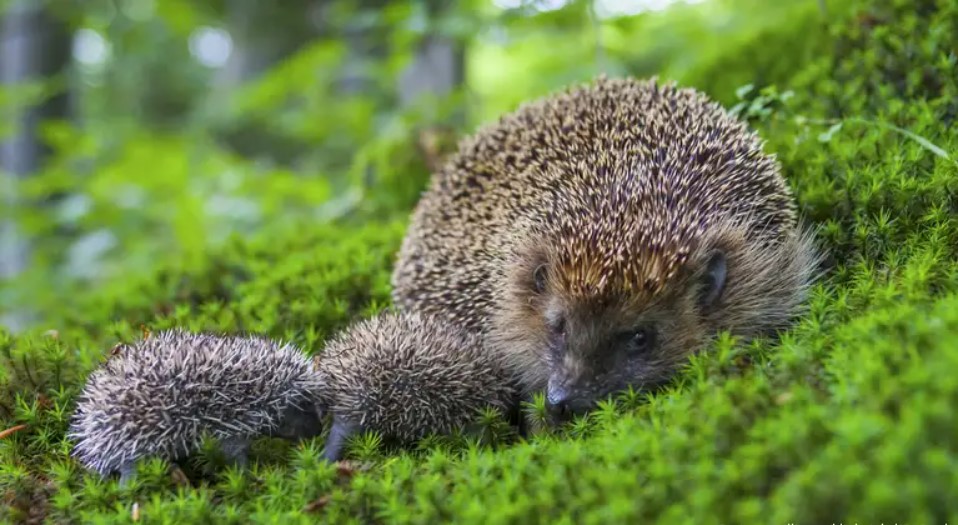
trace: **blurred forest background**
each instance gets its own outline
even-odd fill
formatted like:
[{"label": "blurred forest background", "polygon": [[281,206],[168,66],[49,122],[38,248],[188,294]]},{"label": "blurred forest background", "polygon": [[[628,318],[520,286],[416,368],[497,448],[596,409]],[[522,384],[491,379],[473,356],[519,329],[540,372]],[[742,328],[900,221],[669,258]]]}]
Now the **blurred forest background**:
[{"label": "blurred forest background", "polygon": [[204,0],[3,0],[0,42],[0,324],[17,331],[43,321],[43,313],[69,294],[83,293],[117,278],[147,272],[163,260],[189,262],[227,238],[273,227],[334,221],[360,221],[372,216],[408,213],[435,167],[463,135],[529,99],[600,74],[657,75],[690,83],[722,99],[739,87],[735,78],[696,76],[696,68],[764,30],[781,23],[797,9],[818,9],[826,17],[823,1],[778,0],[775,4],[756,0],[466,0],[462,2],[361,0]]}]

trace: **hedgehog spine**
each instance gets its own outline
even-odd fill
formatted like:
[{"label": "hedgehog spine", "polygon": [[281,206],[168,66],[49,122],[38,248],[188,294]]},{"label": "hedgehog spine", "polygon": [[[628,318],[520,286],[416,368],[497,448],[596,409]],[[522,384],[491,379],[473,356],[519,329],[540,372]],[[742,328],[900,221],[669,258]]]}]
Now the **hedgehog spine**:
[{"label": "hedgehog spine", "polygon": [[[526,391],[553,391],[552,400],[581,407],[626,386],[653,387],[672,374],[690,353],[704,347],[715,332],[727,329],[745,338],[777,331],[799,314],[819,260],[810,233],[798,221],[797,206],[773,156],[765,154],[756,134],[698,91],[646,80],[602,78],[524,105],[461,142],[459,150],[435,176],[415,209],[392,276],[394,301],[400,308],[441,316],[483,336],[486,346],[507,356],[521,373]],[[723,260],[722,273],[708,267]]]},{"label": "hedgehog spine", "polygon": [[377,431],[385,437],[405,442],[415,441],[427,435],[447,433],[472,423],[478,411],[486,407],[498,409],[513,417],[518,417],[515,380],[497,354],[483,350],[480,337],[434,316],[387,311],[369,319],[359,321],[335,336],[314,360],[322,382],[323,410],[334,417],[324,455],[329,460],[340,459],[347,438],[361,431]]},{"label": "hedgehog spine", "polygon": [[91,374],[80,396],[68,437],[75,442],[73,454],[82,464],[103,476],[119,471],[124,483],[132,477],[137,459],[156,456],[170,461],[181,459],[197,450],[204,435],[210,435],[221,442],[229,459],[244,466],[250,440],[261,435],[275,435],[292,439],[314,435],[320,431],[319,416],[315,410],[318,382],[309,359],[292,346],[279,344],[264,338],[192,334],[182,330],[167,330],[127,345]]}]

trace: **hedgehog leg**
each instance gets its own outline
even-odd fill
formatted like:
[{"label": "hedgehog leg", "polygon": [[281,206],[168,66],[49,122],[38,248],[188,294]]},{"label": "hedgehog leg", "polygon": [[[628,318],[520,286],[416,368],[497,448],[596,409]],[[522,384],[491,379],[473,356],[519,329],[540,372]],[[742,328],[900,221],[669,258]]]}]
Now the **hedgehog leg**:
[{"label": "hedgehog leg", "polygon": [[245,437],[232,437],[221,441],[220,445],[223,453],[226,457],[228,461],[238,468],[243,469],[247,468],[249,462],[248,458],[248,454],[250,446],[250,440]]},{"label": "hedgehog leg", "polygon": [[512,421],[517,430],[518,437],[525,439],[529,437],[530,431],[525,413],[520,406],[514,409],[513,414],[513,419]]},{"label": "hedgehog leg", "polygon": [[129,461],[122,464],[118,469],[120,474],[119,481],[119,487],[126,487],[135,479],[136,471],[136,466],[134,461]]},{"label": "hedgehog leg", "polygon": [[509,423],[516,427],[519,437],[524,439],[528,437],[530,431],[526,414],[524,408],[524,403],[531,402],[533,398],[528,395],[518,394],[513,397],[513,403],[510,407],[507,415]]},{"label": "hedgehog leg", "polygon": [[342,457],[346,442],[350,437],[356,434],[359,429],[358,426],[346,422],[339,418],[334,417],[332,426],[329,433],[325,446],[323,456],[327,461],[332,462],[339,461]]}]

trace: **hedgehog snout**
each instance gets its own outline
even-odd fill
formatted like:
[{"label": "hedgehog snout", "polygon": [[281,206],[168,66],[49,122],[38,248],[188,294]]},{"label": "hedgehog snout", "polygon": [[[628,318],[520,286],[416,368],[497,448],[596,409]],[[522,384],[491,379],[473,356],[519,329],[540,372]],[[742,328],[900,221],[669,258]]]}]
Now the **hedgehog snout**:
[{"label": "hedgehog snout", "polygon": [[552,424],[560,424],[586,412],[592,408],[593,404],[590,395],[561,373],[554,373],[550,376],[547,386],[545,400],[545,407]]},{"label": "hedgehog snout", "polygon": [[292,406],[286,409],[280,418],[278,427],[274,433],[276,436],[288,439],[304,439],[317,436],[322,433],[323,427],[322,418],[323,412],[311,403],[304,406]]}]

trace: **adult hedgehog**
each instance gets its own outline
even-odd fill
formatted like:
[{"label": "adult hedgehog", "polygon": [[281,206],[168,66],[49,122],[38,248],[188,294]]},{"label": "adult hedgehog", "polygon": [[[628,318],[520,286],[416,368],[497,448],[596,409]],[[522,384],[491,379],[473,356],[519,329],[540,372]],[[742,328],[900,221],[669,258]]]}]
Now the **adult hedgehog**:
[{"label": "adult hedgehog", "polygon": [[763,153],[760,138],[702,93],[648,80],[601,78],[591,83],[525,105],[461,143],[459,151],[435,176],[416,209],[393,276],[394,301],[403,308],[438,314],[484,335],[489,349],[502,352],[521,373],[526,391],[547,390],[547,407],[562,417],[586,411],[602,398],[630,386],[641,389],[659,384],[722,329],[747,338],[785,328],[801,308],[818,259],[809,233],[798,222],[796,205],[773,156]]}]

